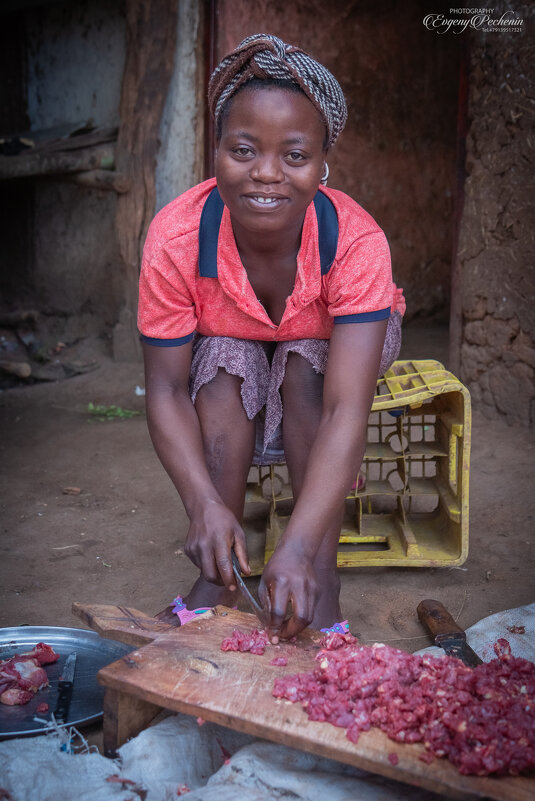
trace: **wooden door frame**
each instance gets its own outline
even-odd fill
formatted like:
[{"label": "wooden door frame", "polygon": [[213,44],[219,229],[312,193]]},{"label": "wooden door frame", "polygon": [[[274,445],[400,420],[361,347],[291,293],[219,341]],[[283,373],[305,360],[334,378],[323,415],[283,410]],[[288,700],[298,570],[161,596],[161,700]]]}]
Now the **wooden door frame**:
[{"label": "wooden door frame", "polygon": [[114,357],[119,360],[135,361],[142,357],[136,317],[139,275],[144,241],[154,212],[156,197],[155,169],[160,123],[172,75],[175,54],[179,0],[127,0],[125,9],[126,29],[126,53],[119,110],[120,123],[115,156],[115,168],[128,182],[128,191],[118,194],[115,224],[123,271],[124,288],[123,305],[113,335]]}]

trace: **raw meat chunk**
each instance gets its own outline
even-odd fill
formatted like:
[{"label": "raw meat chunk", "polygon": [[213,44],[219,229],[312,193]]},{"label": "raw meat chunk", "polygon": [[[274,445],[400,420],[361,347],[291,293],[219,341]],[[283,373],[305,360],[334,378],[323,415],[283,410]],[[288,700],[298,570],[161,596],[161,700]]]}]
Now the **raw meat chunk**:
[{"label": "raw meat chunk", "polygon": [[5,660],[0,660],[0,703],[8,705],[18,705],[28,703],[38,690],[49,685],[48,677],[42,665],[57,661],[59,657],[50,646],[39,642],[32,650],[21,655],[17,655]]},{"label": "raw meat chunk", "polygon": [[266,646],[270,645],[269,639],[265,631],[255,629],[249,634],[248,634],[236,628],[230,637],[224,639],[221,645],[221,650],[226,651],[231,651],[250,652],[256,655],[262,655],[265,651]]}]

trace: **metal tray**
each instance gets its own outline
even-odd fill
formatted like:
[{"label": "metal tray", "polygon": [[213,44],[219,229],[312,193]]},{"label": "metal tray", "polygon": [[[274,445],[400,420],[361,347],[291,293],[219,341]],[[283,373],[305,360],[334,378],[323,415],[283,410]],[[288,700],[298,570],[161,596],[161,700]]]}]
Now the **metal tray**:
[{"label": "metal tray", "polygon": [[[0,738],[42,733],[53,728],[51,716],[55,708],[58,692],[57,685],[66,657],[74,650],[77,654],[73,693],[66,725],[81,725],[97,719],[102,715],[104,688],[97,683],[97,671],[132,651],[134,647],[101,637],[95,632],[81,629],[43,626],[25,626],[21,627],[0,628],[0,659],[5,659],[32,649],[39,642],[45,642],[61,655],[57,662],[44,666],[50,681],[49,686],[41,690],[25,705],[11,706],[0,704]],[[37,705],[44,702],[49,704],[49,712],[36,716]],[[43,723],[36,722],[35,716],[47,722]]]}]

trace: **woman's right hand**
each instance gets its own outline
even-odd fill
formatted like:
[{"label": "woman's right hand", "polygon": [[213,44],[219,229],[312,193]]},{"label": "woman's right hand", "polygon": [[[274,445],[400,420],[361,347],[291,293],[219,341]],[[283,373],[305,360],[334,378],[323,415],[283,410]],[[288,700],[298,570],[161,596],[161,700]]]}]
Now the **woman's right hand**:
[{"label": "woman's right hand", "polygon": [[[258,592],[262,606],[269,611],[270,620],[268,628],[273,643],[277,643],[279,638],[289,640],[311,623],[320,591],[312,560],[306,551],[292,547],[292,545],[281,541],[278,545],[264,569]],[[286,617],[288,610],[292,610],[290,616]]]},{"label": "woman's right hand", "polygon": [[232,569],[231,550],[234,549],[243,573],[249,576],[250,572],[244,531],[231,510],[221,502],[209,500],[192,515],[185,545],[185,553],[200,570],[205,580],[217,584],[223,584],[232,591],[236,588],[235,577]]}]

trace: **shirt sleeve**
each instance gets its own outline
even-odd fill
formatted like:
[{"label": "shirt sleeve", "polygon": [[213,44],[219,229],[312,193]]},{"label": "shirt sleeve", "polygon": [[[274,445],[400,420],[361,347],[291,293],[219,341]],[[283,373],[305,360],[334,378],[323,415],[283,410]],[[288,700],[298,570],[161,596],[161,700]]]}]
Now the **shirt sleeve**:
[{"label": "shirt sleeve", "polygon": [[143,256],[139,287],[138,326],[142,339],[149,344],[170,347],[184,344],[192,339],[197,322],[194,302],[190,291],[179,269],[162,246],[154,246],[149,233]]},{"label": "shirt sleeve", "polygon": [[393,288],[390,253],[389,247],[384,233],[379,230],[364,235],[353,241],[344,254],[335,262],[327,275],[327,298],[329,313],[334,319],[334,323],[367,322],[386,319],[390,316],[393,297]]}]

